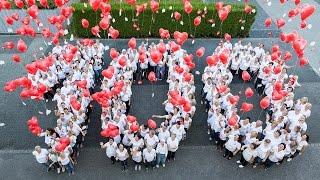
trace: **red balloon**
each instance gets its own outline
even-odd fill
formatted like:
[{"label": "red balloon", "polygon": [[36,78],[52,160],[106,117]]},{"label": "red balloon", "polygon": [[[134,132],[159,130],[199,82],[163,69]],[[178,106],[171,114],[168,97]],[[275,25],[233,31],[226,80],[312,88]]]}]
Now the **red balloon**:
[{"label": "red balloon", "polygon": [[135,5],[136,4],[136,0],[126,0],[129,5]]},{"label": "red balloon", "polygon": [[117,39],[119,35],[119,31],[115,29],[111,29],[110,27],[109,32],[112,39]]},{"label": "red balloon", "polygon": [[217,87],[216,87],[219,93],[222,93],[226,91],[228,87],[226,85],[222,85]]},{"label": "red balloon", "polygon": [[301,0],[293,0],[295,1],[295,5],[296,5],[300,4]]},{"label": "red balloon", "polygon": [[179,21],[181,17],[181,14],[180,13],[176,11],[175,13],[174,11],[174,17],[176,21]]},{"label": "red balloon", "polygon": [[218,57],[215,55],[211,55],[213,56],[208,56],[206,59],[207,63],[209,66],[213,66],[217,65],[218,61]]},{"label": "red balloon", "polygon": [[254,94],[253,90],[249,87],[245,90],[245,96],[248,98],[253,96]]},{"label": "red balloon", "polygon": [[292,45],[293,48],[297,54],[302,53],[304,50],[307,44],[307,41],[304,39],[298,39],[294,41]]},{"label": "red balloon", "polygon": [[14,19],[12,17],[8,16],[9,17],[5,17],[7,25],[8,24],[9,25],[13,25],[14,21]]},{"label": "red balloon", "polygon": [[200,58],[204,55],[205,49],[204,47],[200,47],[202,48],[197,49],[196,54],[198,58]]},{"label": "red balloon", "polygon": [[310,62],[304,57],[303,57],[299,59],[299,65],[303,67],[304,66],[308,64]]},{"label": "red balloon", "polygon": [[128,45],[131,49],[135,49],[136,47],[136,39],[135,38],[131,38],[128,43]]},{"label": "red balloon", "polygon": [[300,26],[301,29],[303,29],[307,27],[307,25],[305,21],[301,21]]},{"label": "red balloon", "polygon": [[148,75],[148,80],[152,82],[155,82],[156,81],[156,77],[154,72],[152,70]]},{"label": "red balloon", "polygon": [[244,10],[246,14],[251,14],[252,12],[252,7],[246,4]]},{"label": "red balloon", "polygon": [[109,137],[109,130],[107,129],[103,129],[100,133],[100,135],[103,137],[107,137],[105,138]]},{"label": "red balloon", "polygon": [[287,61],[291,59],[292,58],[292,54],[288,51],[286,51],[284,55],[284,59],[283,57],[284,61]]},{"label": "red balloon", "polygon": [[139,54],[138,58],[141,63],[144,63],[146,58],[147,58],[145,53],[139,53]]},{"label": "red balloon", "polygon": [[281,65],[277,65],[276,68],[275,66],[273,70],[274,74],[279,74],[282,70],[282,66]]},{"label": "red balloon", "polygon": [[242,74],[242,79],[245,81],[249,81],[251,78],[250,74],[246,71],[243,71]]},{"label": "red balloon", "polygon": [[65,150],[66,146],[65,144],[58,143],[57,145],[56,143],[55,150],[58,152],[63,152]]},{"label": "red balloon", "polygon": [[93,10],[96,11],[100,8],[99,7],[101,1],[99,0],[90,0],[89,3]]},{"label": "red balloon", "polygon": [[188,102],[186,102],[183,106],[183,111],[186,112],[190,112],[191,110],[191,104]]},{"label": "red balloon", "polygon": [[227,33],[224,34],[224,39],[227,41],[231,41],[231,35]]},{"label": "red balloon", "polygon": [[153,50],[150,54],[151,58],[154,63],[158,64],[161,59],[162,59],[162,55],[159,51],[155,50]]},{"label": "red balloon", "polygon": [[300,11],[301,19],[303,21],[305,20],[313,14],[315,10],[315,7],[316,6],[307,4],[303,6]]},{"label": "red balloon", "polygon": [[[168,30],[161,28],[159,30],[160,37],[163,39],[169,39],[170,38],[170,34]],[[161,44],[163,44],[162,42]],[[163,51],[162,53],[164,53]],[[164,47],[165,49],[165,46]]]},{"label": "red balloon", "polygon": [[27,13],[34,19],[36,19],[38,15],[38,7],[35,5],[33,5],[27,9]]},{"label": "red balloon", "polygon": [[91,28],[91,32],[94,36],[98,36],[99,38],[100,34],[99,36],[100,29],[98,25],[95,26]]},{"label": "red balloon", "polygon": [[291,9],[288,13],[288,17],[292,18],[293,17],[294,17],[299,14],[299,9],[297,8],[293,8],[295,9]]},{"label": "red balloon", "polygon": [[70,143],[70,138],[66,137],[62,137],[60,138],[59,139],[59,143],[64,144],[62,145],[68,146]]},{"label": "red balloon", "polygon": [[281,100],[283,98],[282,94],[277,91],[273,91],[272,95],[272,99],[275,100]]},{"label": "red balloon", "polygon": [[100,10],[101,10],[103,15],[108,16],[111,10],[111,5],[107,3],[103,2],[101,2],[100,5]]},{"label": "red balloon", "polygon": [[72,108],[78,111],[81,109],[81,103],[79,103],[75,97],[73,97],[70,99],[70,103],[72,107]]},{"label": "red balloon", "polygon": [[195,26],[199,26],[201,22],[201,16],[197,16],[194,20],[194,24]]},{"label": "red balloon", "polygon": [[274,87],[276,91],[281,91],[282,89],[282,83],[278,81],[274,83]]},{"label": "red balloon", "polygon": [[136,117],[131,115],[127,115],[127,121],[131,123],[138,121],[137,120],[137,118]]},{"label": "red balloon", "polygon": [[159,43],[158,45],[158,49],[161,54],[162,52],[162,54],[166,52],[167,48],[166,50],[166,47],[164,43]]},{"label": "red balloon", "polygon": [[113,59],[117,58],[119,54],[116,49],[112,48],[110,50],[110,57]]},{"label": "red balloon", "polygon": [[270,73],[272,69],[269,67],[267,66],[263,68],[263,72],[266,74],[270,74]]},{"label": "red balloon", "polygon": [[89,27],[89,21],[88,20],[83,18],[81,21],[82,27],[86,29]]},{"label": "red balloon", "polygon": [[235,126],[237,123],[237,117],[236,116],[232,116],[229,120],[228,118],[228,125],[231,126]]},{"label": "red balloon", "polygon": [[21,39],[20,39],[17,44],[17,49],[21,52],[26,52],[27,50],[27,46],[25,42]]},{"label": "red balloon", "polygon": [[109,135],[112,139],[113,138],[119,135],[119,129],[115,129],[110,131],[109,130]]},{"label": "red balloon", "polygon": [[118,62],[120,66],[124,67],[125,65],[126,67],[127,62],[126,58],[123,56],[119,59],[119,61]]},{"label": "red balloon", "polygon": [[76,81],[76,85],[81,88],[85,89],[87,86],[87,81],[86,80],[82,80],[80,81]]},{"label": "red balloon", "polygon": [[184,76],[184,80],[187,82],[191,81],[192,77],[192,74],[190,73],[185,73]]},{"label": "red balloon", "polygon": [[118,126],[115,125],[111,123],[108,124],[108,129],[112,130],[117,129],[118,129]]},{"label": "red balloon", "polygon": [[150,5],[150,7],[153,13],[157,12],[159,8],[159,2],[155,1],[156,0],[151,0]]},{"label": "red balloon", "polygon": [[45,8],[49,8],[48,1],[46,0],[41,0],[39,1],[41,6]]},{"label": "red balloon", "polygon": [[267,97],[263,97],[265,98],[261,99],[260,104],[261,109],[265,109],[269,107],[270,103],[270,99]]},{"label": "red balloon", "polygon": [[252,110],[253,108],[253,104],[248,103],[244,102],[245,103],[242,103],[241,107],[241,111],[248,112]]},{"label": "red balloon", "polygon": [[17,63],[21,61],[21,59],[19,55],[15,54],[13,54],[12,57],[12,61],[17,62]]},{"label": "red balloon", "polygon": [[105,69],[107,70],[103,70],[101,74],[105,77],[109,79],[111,79],[113,76],[114,75],[113,72],[109,71],[111,70]]},{"label": "red balloon", "polygon": [[238,102],[240,98],[238,97],[240,96],[232,96],[229,98],[229,102],[233,105],[236,105]]},{"label": "red balloon", "polygon": [[39,126],[39,123],[37,117],[33,116],[32,118],[27,121],[27,125],[30,126]]},{"label": "red balloon", "polygon": [[9,42],[5,42],[3,46],[4,48],[9,49],[13,49],[15,46],[13,42],[11,41],[7,41]]},{"label": "red balloon", "polygon": [[152,119],[148,119],[147,124],[150,129],[156,129],[157,126],[155,121]]},{"label": "red balloon", "polygon": [[186,1],[186,3],[184,5],[184,11],[188,14],[190,14],[192,12],[193,8],[190,2]]},{"label": "red balloon", "polygon": [[218,11],[223,8],[224,3],[222,2],[216,2],[215,7],[217,11]]},{"label": "red balloon", "polygon": [[137,122],[135,122],[130,125],[130,130],[133,132],[137,132],[139,129],[140,128]]},{"label": "red balloon", "polygon": [[100,20],[99,25],[101,28],[101,29],[105,30],[108,29],[110,24],[109,23],[109,19],[106,17],[104,17]]},{"label": "red balloon", "polygon": [[[15,5],[19,8],[22,9],[24,6],[24,2],[21,0],[14,0]],[[9,7],[9,9],[10,9],[10,8]]]},{"label": "red balloon", "polygon": [[277,18],[276,23],[277,27],[280,28],[284,26],[285,24],[285,20],[282,18],[278,19]]},{"label": "red balloon", "polygon": [[225,51],[225,49],[223,52],[219,54],[219,58],[222,64],[227,64],[228,62],[229,55],[229,51]]}]

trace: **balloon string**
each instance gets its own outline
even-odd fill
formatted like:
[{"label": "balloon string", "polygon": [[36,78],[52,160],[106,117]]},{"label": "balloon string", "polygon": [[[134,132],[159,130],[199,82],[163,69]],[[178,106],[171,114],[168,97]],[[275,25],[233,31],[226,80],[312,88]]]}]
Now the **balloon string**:
[{"label": "balloon string", "polygon": [[221,38],[223,38],[223,34],[222,30],[223,24],[223,20],[220,25],[220,30]]},{"label": "balloon string", "polygon": [[189,25],[190,37],[192,34],[191,23],[191,19],[190,14],[188,14],[189,20]]},{"label": "balloon string", "polygon": [[260,114],[259,112],[258,120],[260,120],[260,116],[261,116],[263,111],[265,110],[261,109]]}]

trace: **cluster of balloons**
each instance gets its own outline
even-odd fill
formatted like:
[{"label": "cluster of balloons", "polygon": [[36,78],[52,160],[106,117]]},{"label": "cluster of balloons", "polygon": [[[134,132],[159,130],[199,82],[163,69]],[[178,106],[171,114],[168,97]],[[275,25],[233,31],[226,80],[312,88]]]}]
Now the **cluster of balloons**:
[{"label": "cluster of balloons", "polygon": [[111,123],[109,123],[107,127],[108,128],[103,129],[100,133],[101,136],[108,138],[108,137],[113,138],[119,135],[120,134],[120,130],[119,130],[118,126],[115,125]]},{"label": "cluster of balloons", "polygon": [[33,116],[32,118],[27,121],[28,128],[30,132],[34,135],[37,135],[41,133],[42,131],[42,130],[39,124],[37,117]]},{"label": "cluster of balloons", "polygon": [[70,143],[70,139],[67,137],[61,137],[58,142],[55,146],[55,150],[58,152],[63,152]]},{"label": "cluster of balloons", "polygon": [[107,90],[94,93],[91,97],[98,103],[103,107],[108,107],[109,105],[108,101],[114,96],[118,96],[122,91],[125,85],[123,80],[120,80],[115,82],[113,87],[112,87],[111,91],[107,91]]},{"label": "cluster of balloons", "polygon": [[190,112],[191,108],[191,106],[190,102],[187,101],[186,98],[182,97],[179,93],[178,91],[174,90],[170,91],[169,92],[169,102],[174,106],[181,106],[184,111],[186,112]]}]

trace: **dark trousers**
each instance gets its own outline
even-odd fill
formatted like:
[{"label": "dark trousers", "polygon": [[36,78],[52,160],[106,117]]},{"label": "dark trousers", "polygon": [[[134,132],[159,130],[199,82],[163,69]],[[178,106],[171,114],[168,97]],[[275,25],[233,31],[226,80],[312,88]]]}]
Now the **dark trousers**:
[{"label": "dark trousers", "polygon": [[249,162],[245,160],[242,154],[241,157],[240,161],[241,165],[246,166],[248,163]]},{"label": "dark trousers", "polygon": [[121,163],[122,169],[124,172],[127,168],[127,160],[123,160],[125,161],[120,161]]},{"label": "dark trousers", "polygon": [[145,164],[146,168],[153,168],[155,165],[155,161],[147,162],[146,160]]},{"label": "dark trousers", "polygon": [[233,152],[232,152],[225,148],[225,150],[224,157],[228,158],[232,158],[233,156]]},{"label": "dark trousers", "polygon": [[176,152],[168,151],[167,159],[170,160],[176,159],[175,158],[175,156]]}]

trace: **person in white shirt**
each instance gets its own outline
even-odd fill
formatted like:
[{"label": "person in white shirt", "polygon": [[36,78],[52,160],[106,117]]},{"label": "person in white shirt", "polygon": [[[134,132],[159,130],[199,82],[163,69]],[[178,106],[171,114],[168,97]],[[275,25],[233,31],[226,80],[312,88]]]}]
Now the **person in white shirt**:
[{"label": "person in white shirt", "polygon": [[224,147],[225,145],[225,152],[223,156],[224,157],[225,157],[230,160],[233,156],[237,154],[237,152],[241,149],[241,145],[238,141],[239,137],[238,136],[234,136],[230,135],[229,138],[229,140],[225,143]]},{"label": "person in white shirt", "polygon": [[165,166],[165,164],[166,158],[168,154],[168,148],[167,144],[166,144],[164,139],[160,139],[160,144],[159,142],[156,148],[157,158],[156,167],[158,168],[161,163],[164,168]]},{"label": "person in white shirt", "polygon": [[167,139],[168,152],[168,156],[167,157],[168,161],[175,161],[176,150],[177,152],[179,145],[179,140],[177,139],[175,134],[173,133],[172,132],[170,138]]},{"label": "person in white shirt", "polygon": [[148,134],[144,135],[146,136],[144,137],[146,146],[152,146],[150,147],[155,148],[158,142],[159,142],[159,138],[158,138],[156,134],[155,136],[155,131],[153,130],[151,130]]},{"label": "person in white shirt", "polygon": [[241,149],[243,150],[241,157],[241,159],[236,162],[241,165],[238,166],[240,167],[238,168],[243,168],[245,166],[249,163],[253,163],[257,155],[256,147],[258,147],[253,143],[242,147]]},{"label": "person in white shirt", "polygon": [[121,162],[122,170],[122,171],[126,171],[127,169],[127,160],[129,157],[129,156],[128,152],[126,148],[124,148],[123,144],[119,144],[119,146],[117,150],[116,151],[116,160],[119,160]]},{"label": "person in white shirt", "polygon": [[74,175],[74,168],[72,163],[69,157],[70,156],[65,155],[65,153],[61,153],[59,157],[58,156],[58,161],[61,165],[65,167],[70,177],[71,174]]},{"label": "person in white shirt", "polygon": [[142,154],[141,150],[139,148],[135,147],[131,149],[132,160],[134,161],[135,167],[135,171],[139,170],[139,171],[141,170]]},{"label": "person in white shirt", "polygon": [[256,148],[257,150],[257,156],[255,164],[253,166],[254,169],[258,164],[260,164],[264,163],[267,159],[270,153],[271,147],[271,143],[270,139],[264,139],[264,141],[262,141],[260,145]]},{"label": "person in white shirt", "polygon": [[111,159],[112,164],[114,164],[116,160],[115,158],[116,156],[117,145],[111,137],[108,142],[104,144],[102,143],[104,142],[100,142],[100,144],[101,148],[105,148],[106,149],[106,153],[107,157]]},{"label": "person in white shirt", "polygon": [[171,127],[170,132],[176,134],[176,136],[179,142],[184,138],[186,133],[184,128],[181,124],[181,121],[178,121],[176,124]]},{"label": "person in white shirt", "polygon": [[157,129],[158,134],[158,138],[161,139],[167,140],[170,136],[170,133],[167,126],[165,125],[161,126],[161,127]]},{"label": "person in white shirt", "polygon": [[[38,163],[45,165],[47,168],[49,165],[48,161],[48,157],[49,153],[48,150],[40,147],[41,146],[36,146],[35,149],[32,154],[34,155]],[[48,169],[47,170],[48,172]]]},{"label": "person in white shirt", "polygon": [[277,146],[271,149],[270,154],[268,158],[265,163],[265,169],[267,169],[271,167],[273,165],[277,163],[278,164],[282,162],[285,154],[285,150],[284,152],[286,145],[283,143],[282,143]]},{"label": "person in white shirt", "polygon": [[154,168],[155,164],[153,163],[155,163],[156,155],[156,150],[151,147],[152,146],[147,146],[143,151],[143,161],[145,164],[147,171],[150,167],[153,168]]}]

